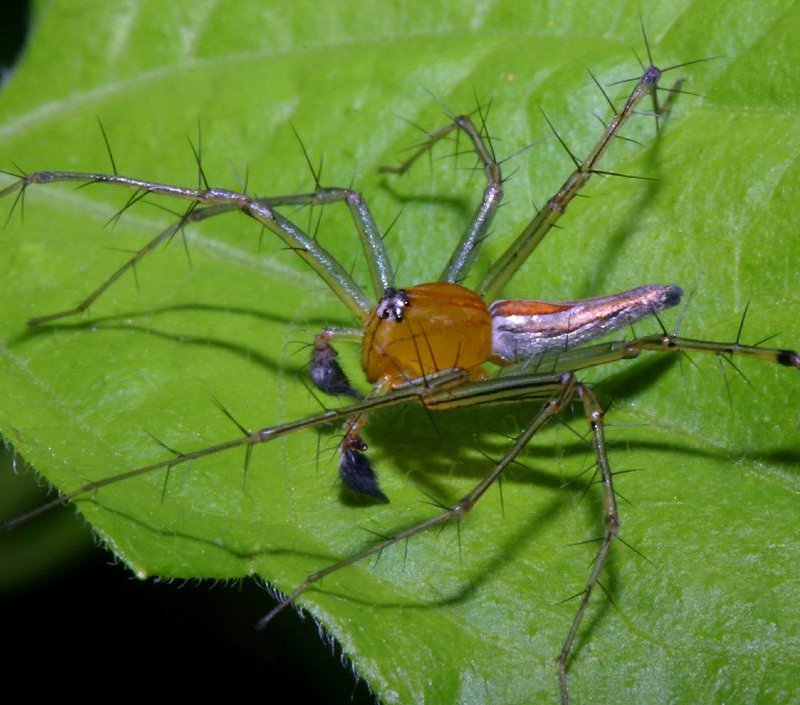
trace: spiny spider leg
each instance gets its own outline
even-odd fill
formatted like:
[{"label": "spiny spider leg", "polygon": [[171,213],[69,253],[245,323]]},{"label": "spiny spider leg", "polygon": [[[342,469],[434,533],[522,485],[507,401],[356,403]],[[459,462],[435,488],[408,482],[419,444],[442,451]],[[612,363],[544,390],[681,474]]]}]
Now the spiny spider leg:
[{"label": "spiny spider leg", "polygon": [[468,493],[457,502],[440,513],[380,540],[358,552],[308,575],[299,586],[281,600],[257,625],[262,629],[279,613],[325,577],[420,533],[466,515],[493,484],[516,459],[538,431],[574,399],[581,400],[591,434],[591,441],[603,491],[604,529],[590,574],[580,595],[580,602],[558,656],[558,675],[562,705],[570,705],[567,670],[577,636],[591,598],[606,564],[613,542],[619,535],[620,521],[611,470],[606,449],[602,406],[590,388],[576,380],[574,371],[639,356],[642,351],[655,351],[667,353],[692,352],[731,356],[738,355],[800,369],[800,353],[786,349],[770,349],[733,343],[695,340],[666,333],[618,341],[557,353],[548,353],[545,357],[552,358],[554,373],[539,375],[513,375],[449,388],[445,386],[419,397],[429,409],[455,408],[459,406],[549,397],[542,408],[517,437],[512,446],[490,472]]},{"label": "spiny spider leg", "polygon": [[[348,557],[311,574],[290,594],[285,597],[264,617],[258,623],[258,628],[263,628],[280,612],[295,601],[311,587],[325,577],[374,554],[379,553],[394,544],[423,532],[432,527],[443,524],[454,518],[458,519],[468,513],[501,475],[515,460],[537,432],[554,416],[558,414],[573,398],[579,385],[571,373],[565,373],[560,376],[548,376],[550,384],[546,386],[536,384],[536,391],[552,390],[554,384],[557,388],[550,398],[527,426],[518,436],[512,446],[490,472],[456,503],[438,514],[384,539]],[[460,404],[454,399],[442,403],[449,408]],[[435,398],[425,400],[433,408]]]},{"label": "spiny spider leg", "polygon": [[374,294],[377,300],[388,289],[394,287],[394,275],[384,240],[366,203],[360,193],[350,188],[332,187],[319,187],[312,193],[263,198],[258,200],[272,207],[291,205],[307,206],[326,205],[343,202],[347,205],[362,244],[369,271]]},{"label": "spiny spider leg", "polygon": [[3,522],[2,528],[11,529],[53,509],[107,486],[159,470],[165,470],[205,457],[229,450],[269,442],[298,430],[339,423],[377,409],[413,401],[420,401],[422,396],[452,385],[463,384],[468,376],[463,370],[447,370],[426,377],[426,385],[419,387],[419,380],[410,380],[407,384],[397,388],[390,394],[378,397],[373,397],[340,409],[330,409],[306,418],[260,429],[242,436],[194,451],[176,454],[168,460],[153,463],[87,483],[27,513]]},{"label": "spiny spider leg", "polygon": [[[738,342],[722,342],[702,340],[681,337],[667,332],[626,340],[615,341],[576,349],[561,353],[554,353],[544,356],[551,361],[536,365],[541,369],[542,364],[556,371],[569,369],[574,371],[618,361],[637,358],[644,351],[668,353],[688,353],[697,352],[727,357],[736,356],[751,358],[800,370],[800,355],[795,350],[743,345]],[[528,364],[518,366],[524,369]]]},{"label": "spiny spider leg", "polygon": [[457,283],[465,278],[477,254],[479,246],[486,237],[492,221],[501,204],[503,196],[503,181],[500,163],[497,161],[490,139],[485,138],[468,115],[452,116],[452,122],[430,134],[428,139],[419,146],[410,157],[397,167],[384,166],[380,168],[381,172],[401,175],[408,171],[418,158],[427,153],[440,141],[456,130],[461,130],[469,137],[479,161],[482,165],[487,184],[481,201],[472,219],[439,278],[439,281]]},{"label": "spiny spider leg", "polygon": [[170,239],[186,225],[193,222],[198,222],[215,215],[233,210],[232,206],[226,205],[210,206],[203,208],[197,208],[191,205],[178,221],[162,231],[138,250],[124,263],[87,296],[73,307],[48,314],[31,318],[26,322],[30,326],[35,326],[79,314],[85,311],[112,285],[124,274],[129,270],[135,271],[136,265],[147,255],[163,242]]},{"label": "spiny spider leg", "polygon": [[[665,333],[628,340],[620,340],[565,351],[545,353],[537,367],[548,366],[551,372],[501,375],[484,381],[468,382],[469,375],[462,369],[451,369],[427,375],[424,380],[412,379],[385,395],[372,397],[348,406],[329,410],[300,420],[263,428],[237,438],[88,483],[28,513],[4,522],[3,528],[8,529],[99,489],[131,478],[172,467],[231,449],[264,443],[301,429],[338,423],[390,406],[416,401],[431,409],[438,410],[481,404],[547,397],[553,394],[553,385],[560,385],[562,374],[622,360],[636,358],[644,351],[668,353],[697,352],[716,355],[743,356],[794,368],[800,370],[800,354],[795,350],[743,345],[737,342],[730,343],[689,339]],[[521,364],[507,369],[518,372],[526,366]]]},{"label": "spiny spider leg", "polygon": [[[478,287],[478,291],[485,300],[490,301],[496,298],[507,283],[564,213],[568,206],[594,173],[608,173],[597,170],[598,163],[644,97],[654,95],[663,71],[651,64],[646,69],[621,109],[617,110],[593,75],[593,79],[615,112],[595,146],[581,163],[570,153],[576,167],[559,189],[529,223],[518,237],[492,266]],[[477,254],[478,248],[485,237],[503,197],[503,182],[500,163],[496,159],[491,143],[483,137],[468,115],[452,117],[451,123],[430,134],[429,139],[419,146],[409,158],[397,167],[381,167],[382,172],[404,174],[416,160],[453,131],[462,129],[471,139],[474,150],[483,166],[487,182],[483,197],[470,224],[440,277],[440,281],[459,282],[465,278]],[[549,126],[556,132],[548,118],[544,116]]]},{"label": "spiny spider leg", "polygon": [[[604,154],[643,98],[655,90],[663,72],[651,64],[644,72],[621,109],[615,112],[597,143],[584,160],[579,161],[569,152],[576,167],[557,191],[527,225],[516,239],[492,266],[477,288],[478,293],[487,301],[495,300],[505,286],[564,213],[568,206],[594,173],[611,173],[597,170],[597,165]],[[552,123],[545,117],[552,130]],[[561,140],[556,132],[556,137]]]},{"label": "spiny spider leg", "polygon": [[605,443],[604,431],[603,410],[595,396],[588,387],[581,384],[575,384],[575,395],[583,402],[584,412],[591,431],[592,443],[603,489],[604,523],[603,535],[593,563],[590,575],[581,594],[581,599],[558,657],[559,680],[562,705],[569,705],[569,693],[567,671],[568,662],[573,651],[574,641],[584,617],[594,589],[598,584],[609,554],[613,540],[618,536],[620,523],[615,492],[613,485],[613,476],[608,460]]},{"label": "spiny spider leg", "polygon": [[393,273],[383,239],[363,198],[351,188],[321,188],[311,193],[261,198],[254,198],[242,193],[216,188],[195,189],[132,178],[123,175],[62,171],[43,171],[26,174],[0,191],[0,198],[18,192],[23,193],[30,185],[60,182],[78,182],[82,184],[105,183],[131,188],[143,196],[151,194],[175,197],[191,201],[191,205],[179,220],[162,231],[148,242],[75,307],[31,319],[28,324],[35,325],[78,314],[84,311],[126,272],[162,243],[188,224],[228,212],[241,211],[266,227],[278,236],[310,266],[359,320],[367,320],[373,304],[353,279],[330,253],[289,219],[273,209],[282,206],[326,205],[345,201],[351,214],[364,249],[376,297],[393,284]]}]

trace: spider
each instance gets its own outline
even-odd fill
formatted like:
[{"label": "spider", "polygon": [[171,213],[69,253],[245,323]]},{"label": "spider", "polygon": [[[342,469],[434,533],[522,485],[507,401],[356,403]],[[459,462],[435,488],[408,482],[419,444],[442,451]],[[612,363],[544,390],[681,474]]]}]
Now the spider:
[{"label": "spider", "polygon": [[[175,466],[233,447],[251,447],[295,430],[335,422],[344,422],[344,437],[339,445],[339,473],[347,486],[380,502],[388,500],[376,479],[362,439],[362,426],[376,410],[413,401],[430,410],[522,399],[540,399],[543,405],[490,471],[464,498],[431,517],[311,576],[264,619],[269,620],[324,576],[425,530],[466,514],[514,462],[540,428],[575,401],[585,410],[604,494],[605,532],[558,660],[562,703],[569,701],[567,667],[578,630],[618,530],[619,516],[606,449],[603,408],[590,387],[580,381],[577,371],[613,360],[637,357],[642,351],[699,352],[748,356],[800,368],[797,354],[792,351],[685,339],[668,333],[588,346],[592,339],[677,304],[682,294],[676,285],[641,287],[608,297],[578,302],[499,301],[487,306],[557,220],[591,173],[595,173],[604,151],[643,99],[651,94],[662,73],[651,65],[645,70],[623,107],[617,109],[595,148],[526,228],[525,238],[514,242],[478,285],[477,293],[458,284],[468,273],[500,202],[503,184],[500,166],[483,129],[468,116],[456,116],[397,170],[402,172],[437,142],[457,130],[466,134],[482,165],[488,186],[475,218],[437,282],[397,287],[383,240],[364,200],[353,189],[317,187],[312,193],[259,200],[225,190],[176,188],[122,176],[65,172],[39,172],[25,175],[0,195],[21,194],[29,184],[53,181],[105,182],[135,188],[131,203],[141,195],[162,193],[187,199],[191,204],[177,223],[153,240],[79,306],[32,320],[35,326],[84,311],[118,276],[185,225],[231,210],[243,210],[285,240],[323,280],[362,324],[360,329],[327,328],[314,338],[310,379],[325,394],[360,396],[337,361],[334,341],[361,338],[363,369],[375,388],[366,399],[292,423],[245,433],[234,441],[193,452],[176,451],[168,460],[89,484],[65,496],[69,500],[136,474]],[[367,255],[375,298],[365,295],[340,263],[275,208],[292,205],[321,205],[339,201],[347,203]],[[505,368],[505,374],[494,376],[485,371],[488,361]]]}]

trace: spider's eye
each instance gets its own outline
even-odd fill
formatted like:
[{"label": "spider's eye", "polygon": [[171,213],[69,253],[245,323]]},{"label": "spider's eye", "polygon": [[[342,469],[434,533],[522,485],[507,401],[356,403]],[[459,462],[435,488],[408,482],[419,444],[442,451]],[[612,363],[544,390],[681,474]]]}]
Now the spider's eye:
[{"label": "spider's eye", "polygon": [[376,316],[383,320],[388,320],[393,317],[395,321],[402,321],[404,317],[404,311],[411,303],[406,291],[401,289],[387,288],[380,300],[376,312]]}]

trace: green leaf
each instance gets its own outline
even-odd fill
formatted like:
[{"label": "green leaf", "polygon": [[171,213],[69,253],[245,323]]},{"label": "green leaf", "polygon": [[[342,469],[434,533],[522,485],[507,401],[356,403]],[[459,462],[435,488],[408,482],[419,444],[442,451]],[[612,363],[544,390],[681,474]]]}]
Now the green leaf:
[{"label": "green leaf", "polygon": [[[235,189],[247,170],[251,192],[269,195],[307,191],[313,184],[287,121],[292,120],[328,184],[357,185],[384,229],[403,208],[388,243],[403,284],[435,278],[474,208],[481,184],[468,159],[420,163],[407,179],[383,179],[376,171],[420,138],[406,120],[432,130],[446,120],[436,99],[461,112],[491,97],[490,127],[502,156],[543,138],[507,164],[508,198],[475,269],[480,274],[569,173],[570,163],[540,117],[541,105],[577,156],[587,153],[602,129],[591,113],[608,110],[585,69],[607,82],[641,73],[629,48],[643,55],[636,3],[529,6],[509,1],[453,7],[430,1],[391,8],[354,3],[314,4],[148,2],[53,4],[43,8],[25,60],[0,93],[0,147],[4,168],[110,171],[95,115],[105,124],[120,173],[187,185],[198,178],[187,142],[202,124],[203,167],[213,184]],[[118,189],[61,185],[28,189],[24,223],[15,213],[3,234],[0,431],[26,460],[61,490],[166,457],[147,431],[180,452],[205,447],[239,433],[210,401],[214,396],[251,429],[303,417],[319,409],[306,387],[302,344],[325,324],[352,325],[342,306],[293,255],[235,213],[187,229],[191,268],[178,240],[141,263],[138,289],[127,275],[79,319],[30,331],[24,321],[78,301],[173,217],[141,203],[112,227],[103,227],[130,195]],[[787,703],[800,696],[798,624],[798,382],[795,371],[736,360],[749,385],[721,359],[651,357],[590,375],[615,402],[607,418],[610,458],[618,476],[624,538],[650,561],[617,544],[602,582],[617,609],[601,594],[594,599],[570,671],[573,701]],[[648,3],[645,19],[655,61],[662,66],[715,55],[722,58],[669,73],[703,96],[679,95],[667,128],[655,142],[652,119],[638,118],[628,132],[648,144],[617,143],[603,167],[659,180],[596,179],[509,286],[508,295],[561,299],[609,293],[645,283],[679,283],[692,293],[680,330],[689,337],[732,340],[747,302],[746,343],[779,333],[774,345],[799,346],[797,285],[800,133],[797,129],[800,11],[791,3]],[[425,535],[329,577],[300,601],[332,633],[383,703],[555,702],[559,696],[554,662],[577,605],[561,600],[583,589],[595,545],[571,545],[599,534],[602,512],[600,492],[564,485],[593,462],[585,443],[555,424],[534,441],[499,493],[493,489],[459,528]],[[374,415],[367,429],[370,452],[391,505],[351,505],[335,478],[335,433],[302,432],[257,449],[243,491],[241,453],[222,454],[173,471],[162,500],[163,473],[105,488],[78,506],[103,542],[139,576],[224,578],[255,575],[288,592],[308,574],[367,545],[371,532],[392,533],[432,514],[426,495],[453,502],[484,475],[534,409],[497,407],[427,417],[420,409]],[[318,237],[367,285],[363,258],[345,208],[326,209]],[[357,350],[347,352],[352,377],[358,379]],[[632,83],[608,89],[620,101]],[[307,212],[290,215],[305,226]]]}]

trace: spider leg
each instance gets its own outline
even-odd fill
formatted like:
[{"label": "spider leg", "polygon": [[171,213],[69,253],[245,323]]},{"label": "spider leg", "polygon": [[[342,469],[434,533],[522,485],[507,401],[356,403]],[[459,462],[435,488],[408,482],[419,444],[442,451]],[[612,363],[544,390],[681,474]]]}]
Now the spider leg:
[{"label": "spider leg", "polygon": [[465,371],[458,369],[450,369],[425,377],[427,386],[420,390],[420,380],[413,379],[382,396],[374,396],[338,409],[328,409],[320,413],[302,419],[266,427],[243,434],[236,438],[193,451],[174,453],[169,459],[142,466],[100,479],[91,481],[27,513],[5,521],[0,525],[4,529],[9,530],[55,508],[66,504],[105,487],[130,479],[162,470],[168,470],[213,455],[238,448],[249,448],[256,445],[269,442],[302,429],[341,423],[360,416],[365,416],[374,410],[411,402],[418,402],[423,395],[447,389],[451,386],[463,385],[468,377]]},{"label": "spider leg", "polygon": [[81,313],[126,272],[164,241],[169,239],[185,225],[227,212],[238,210],[260,223],[275,234],[306,262],[359,320],[366,321],[374,305],[339,262],[312,237],[274,209],[278,206],[324,204],[343,200],[348,203],[365,247],[372,256],[367,258],[381,281],[391,281],[392,277],[382,240],[366,205],[358,194],[348,189],[321,189],[313,193],[265,198],[255,198],[245,194],[218,188],[189,188],[138,179],[122,175],[64,171],[40,171],[22,175],[14,182],[0,190],[0,198],[17,192],[19,197],[30,185],[60,182],[77,182],[83,185],[105,183],[133,189],[134,193],[125,208],[149,194],[161,195],[190,201],[190,206],[179,220],[156,235],[119,268],[77,306],[30,320],[30,325],[34,325]]},{"label": "spider leg", "polygon": [[658,352],[670,354],[699,352],[729,358],[735,356],[755,359],[800,370],[800,353],[790,349],[766,348],[755,345],[744,345],[738,342],[729,342],[702,340],[687,338],[664,332],[660,334],[634,338],[630,340],[619,340],[566,351],[549,352],[535,359],[507,368],[504,372],[512,377],[521,370],[534,366],[537,370],[546,369],[556,372],[567,370],[575,371],[607,364],[615,361],[638,358],[642,352]]},{"label": "spider leg", "polygon": [[[308,575],[297,588],[281,600],[257,625],[262,629],[282,610],[292,604],[322,579],[404,540],[467,514],[518,456],[539,430],[574,399],[580,400],[591,432],[593,448],[603,490],[603,512],[604,528],[590,574],[580,594],[580,601],[557,658],[561,705],[569,704],[568,667],[576,639],[594,590],[598,586],[614,540],[619,534],[620,519],[606,447],[602,406],[589,387],[577,381],[574,371],[618,360],[638,357],[642,351],[681,352],[702,352],[710,354],[749,357],[800,369],[800,354],[792,350],[763,348],[732,343],[693,340],[664,333],[625,341],[620,341],[544,355],[547,364],[552,363],[553,372],[546,374],[512,374],[470,384],[449,386],[445,384],[420,394],[420,399],[427,408],[437,410],[469,405],[536,398],[545,399],[544,405],[502,458],[485,477],[457,502],[434,516],[378,541],[356,553]],[[511,369],[519,372],[521,366]]]},{"label": "spider leg", "polygon": [[562,705],[569,705],[569,696],[567,668],[574,646],[574,642],[594,590],[598,584],[613,542],[618,537],[620,522],[616,497],[613,485],[613,477],[608,460],[605,444],[604,432],[603,411],[595,396],[587,386],[577,383],[574,394],[582,401],[586,418],[591,430],[592,442],[603,491],[604,519],[604,528],[599,547],[594,559],[589,577],[580,596],[580,602],[558,657],[558,672]]},{"label": "spider leg", "polygon": [[470,117],[466,115],[453,116],[451,123],[429,134],[428,139],[419,146],[403,163],[396,167],[385,166],[380,168],[380,172],[403,175],[424,154],[428,153],[436,144],[454,131],[461,130],[468,136],[471,141],[479,162],[482,166],[487,183],[481,200],[472,219],[439,278],[443,282],[458,283],[466,277],[482,242],[487,236],[492,221],[501,204],[503,196],[503,183],[501,165],[497,160],[489,136],[478,129]]},{"label": "spider leg", "polygon": [[[558,190],[548,201],[492,266],[479,285],[477,291],[487,302],[496,299],[506,284],[526,260],[564,213],[569,205],[594,173],[611,174],[597,169],[598,164],[610,145],[636,109],[642,99],[654,91],[662,74],[661,70],[651,65],[645,69],[622,108],[616,110],[597,143],[585,159],[581,162],[567,149],[576,167]],[[555,131],[552,125],[545,116],[550,127]],[[605,98],[613,105],[604,91]],[[556,132],[556,137],[561,140]]]},{"label": "spider leg", "polygon": [[384,240],[378,228],[366,202],[358,192],[350,188],[332,187],[318,187],[313,193],[292,195],[257,199],[262,203],[271,207],[289,205],[324,205],[342,202],[347,205],[362,244],[376,300],[380,298],[386,289],[394,287],[394,275]]},{"label": "spider leg", "polygon": [[118,280],[129,270],[135,271],[136,265],[147,255],[157,248],[161,243],[171,239],[178,232],[188,224],[201,221],[212,216],[233,210],[233,206],[225,205],[219,205],[200,208],[190,206],[180,219],[160,232],[137,251],[87,296],[76,305],[70,308],[29,319],[27,323],[31,326],[35,326],[63,318],[83,313],[113,284]]},{"label": "spider leg", "polygon": [[[605,529],[589,577],[581,594],[581,599],[558,657],[558,671],[562,705],[569,704],[567,665],[573,650],[574,642],[594,590],[607,561],[613,540],[617,537],[620,523],[612,477],[605,446],[602,408],[590,389],[577,381],[572,372],[565,372],[561,376],[545,375],[514,380],[516,385],[494,385],[487,383],[440,391],[424,399],[424,403],[431,408],[449,408],[475,402],[474,392],[476,388],[482,388],[477,403],[508,400],[520,394],[538,396],[550,393],[550,397],[502,458],[482,480],[457,502],[434,516],[378,541],[356,553],[307,576],[297,588],[284,598],[258,622],[258,628],[263,628],[286,607],[294,603],[308,590],[324,578],[368,557],[380,553],[391,546],[454,519],[458,520],[469,512],[516,459],[538,431],[552,418],[558,414],[576,397],[582,401],[585,414],[591,430],[596,459],[603,487]],[[386,496],[370,484],[367,493],[384,500]]]},{"label": "spider leg", "polygon": [[[258,624],[258,628],[263,628],[286,607],[292,604],[314,585],[325,577],[427,530],[466,515],[513,462],[534,436],[551,418],[559,413],[575,395],[578,385],[571,372],[558,376],[547,375],[538,377],[535,382],[528,384],[529,390],[549,397],[543,406],[516,439],[511,447],[490,472],[456,503],[433,516],[377,542],[352,555],[307,576],[299,586],[276,605]],[[431,407],[449,408],[466,404],[469,397],[458,395],[462,388],[440,390],[423,398],[423,403]],[[500,400],[500,396],[495,396],[495,400]],[[466,387],[482,386],[478,384]]]}]

